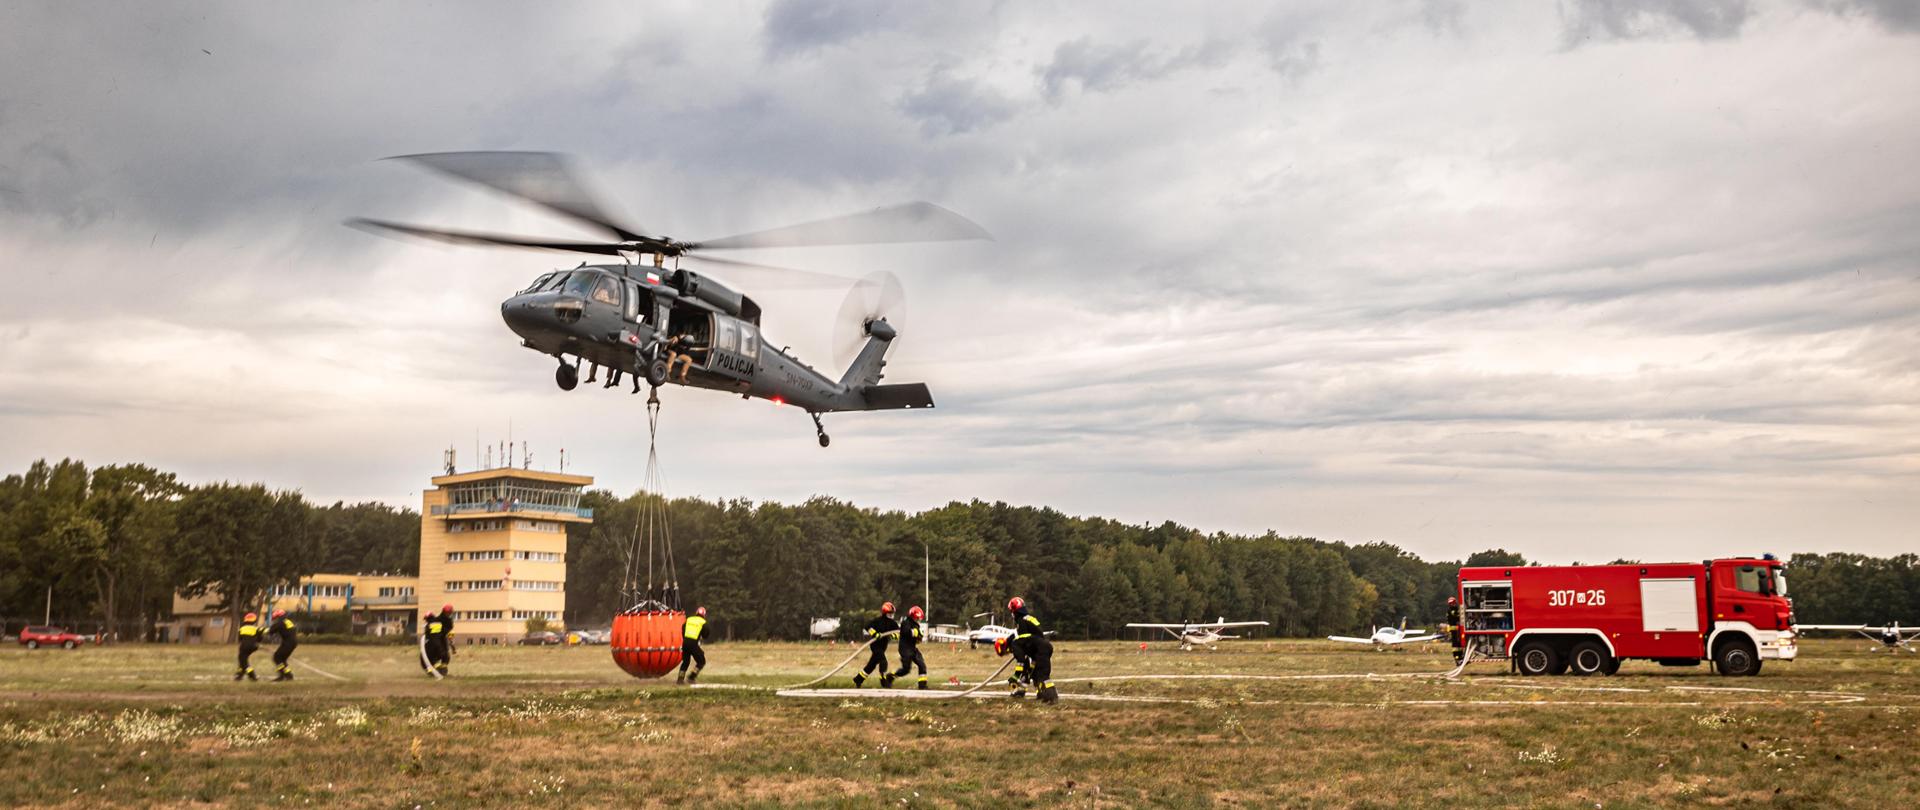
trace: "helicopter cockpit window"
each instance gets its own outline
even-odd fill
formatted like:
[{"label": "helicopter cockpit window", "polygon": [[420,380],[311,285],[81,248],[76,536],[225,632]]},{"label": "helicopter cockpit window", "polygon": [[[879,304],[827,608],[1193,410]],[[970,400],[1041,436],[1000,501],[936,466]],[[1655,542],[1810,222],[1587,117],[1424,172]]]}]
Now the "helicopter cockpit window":
[{"label": "helicopter cockpit window", "polygon": [[558,291],[570,276],[570,273],[562,271],[555,273],[543,284],[535,289],[536,292],[543,291]]},{"label": "helicopter cockpit window", "polygon": [[642,297],[636,283],[629,281],[624,284],[626,291],[626,299],[623,314],[625,320],[631,323],[640,321],[641,317],[639,306]]},{"label": "helicopter cockpit window", "polygon": [[757,358],[757,347],[758,343],[754,327],[750,324],[742,323],[739,327],[739,353],[749,358]]},{"label": "helicopter cockpit window", "polygon": [[539,290],[552,280],[559,273],[548,273],[539,277],[531,284],[520,293],[522,294],[532,293]]},{"label": "helicopter cockpit window", "polygon": [[618,307],[621,303],[621,295],[619,289],[619,283],[613,278],[609,276],[602,276],[594,288],[592,294],[593,300]]},{"label": "helicopter cockpit window", "polygon": [[733,352],[736,350],[734,345],[735,323],[725,319],[719,319],[714,348],[721,351]]},{"label": "helicopter cockpit window", "polygon": [[594,273],[573,273],[565,284],[565,292],[582,297],[587,297],[596,277]]}]

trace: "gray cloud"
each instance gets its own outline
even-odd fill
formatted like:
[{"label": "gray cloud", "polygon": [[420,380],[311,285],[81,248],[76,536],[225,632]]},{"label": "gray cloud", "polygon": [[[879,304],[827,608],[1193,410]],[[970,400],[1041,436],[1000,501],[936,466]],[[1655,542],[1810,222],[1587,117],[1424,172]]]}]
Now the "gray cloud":
[{"label": "gray cloud", "polygon": [[1844,17],[1864,17],[1882,26],[1887,30],[1900,33],[1920,33],[1920,5],[1906,0],[1804,0],[1808,5]]},{"label": "gray cloud", "polygon": [[[0,468],[41,456],[150,461],[194,477],[257,477],[322,498],[409,500],[443,449],[516,436],[621,490],[637,486],[646,449],[635,396],[551,387],[551,359],[515,347],[495,304],[536,274],[576,258],[386,241],[338,226],[354,214],[567,237],[575,225],[377,157],[446,148],[536,148],[574,152],[610,208],[674,236],[704,238],[910,199],[932,199],[981,221],[995,243],[778,251],[745,258],[844,273],[899,271],[915,302],[890,378],[929,382],[941,407],[927,413],[829,416],[834,448],[820,452],[800,411],[697,392],[670,390],[661,450],[679,494],[790,499],[824,492],[887,508],[921,508],[975,495],[1137,520],[1393,541],[1437,557],[1503,544],[1549,560],[1631,536],[1620,554],[1700,556],[1779,537],[1775,551],[1828,547],[1885,553],[1909,546],[1920,455],[1910,436],[1920,402],[1920,161],[1920,68],[1896,6],[1771,4],[1474,7],[1437,3],[1220,6],[1174,15],[1153,7],[775,5],[745,20],[688,9],[330,6],[325,11],[221,5],[194,19],[142,7],[0,5],[0,269]],[[769,338],[821,364],[838,294],[762,290],[743,282],[766,306]],[[1559,48],[1573,28],[1634,47]],[[1849,59],[1804,46],[1815,34]]]},{"label": "gray cloud", "polygon": [[1020,109],[1018,104],[993,90],[966,79],[954,76],[943,70],[935,69],[928,76],[922,86],[904,95],[899,101],[901,111],[921,124],[924,133],[939,135],[962,134],[989,127],[1011,118]]},{"label": "gray cloud", "polygon": [[1043,93],[1048,100],[1057,103],[1071,93],[1111,93],[1137,83],[1153,81],[1181,71],[1221,67],[1233,56],[1233,47],[1224,41],[1214,40],[1187,46],[1171,53],[1163,54],[1144,40],[1109,45],[1097,43],[1089,36],[1059,44],[1048,64],[1036,70]]},{"label": "gray cloud", "polygon": [[1563,22],[1562,41],[1569,48],[1597,40],[1629,40],[1683,36],[1704,40],[1727,39],[1738,36],[1753,12],[1750,0],[1562,0],[1561,9]]}]

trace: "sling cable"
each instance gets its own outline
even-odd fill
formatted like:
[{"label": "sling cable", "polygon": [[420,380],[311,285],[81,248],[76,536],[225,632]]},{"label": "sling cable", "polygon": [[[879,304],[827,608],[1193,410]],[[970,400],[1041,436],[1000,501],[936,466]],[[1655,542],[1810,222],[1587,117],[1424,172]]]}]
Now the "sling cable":
[{"label": "sling cable", "polygon": [[682,632],[686,615],[681,606],[677,576],[673,555],[667,497],[657,455],[657,433],[660,405],[656,388],[647,403],[649,435],[649,451],[643,487],[632,536],[624,550],[626,567],[621,589],[621,600],[632,605],[614,618],[610,643],[613,659],[622,669],[637,678],[658,678],[678,668],[682,657]]}]

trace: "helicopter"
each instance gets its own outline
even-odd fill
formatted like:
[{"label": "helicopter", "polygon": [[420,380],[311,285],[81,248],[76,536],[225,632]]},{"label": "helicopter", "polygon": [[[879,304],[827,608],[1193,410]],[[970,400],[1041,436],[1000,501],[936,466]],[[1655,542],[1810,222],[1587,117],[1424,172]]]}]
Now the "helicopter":
[{"label": "helicopter", "polygon": [[546,152],[443,152],[390,157],[524,200],[608,234],[605,241],[556,240],[434,228],[366,218],[348,220],[351,227],[458,244],[513,247],[614,256],[620,263],[590,264],[546,273],[501,303],[501,316],[525,347],[556,358],[555,383],[564,391],[578,387],[582,363],[590,365],[586,383],[605,368],[608,388],[631,374],[635,394],[642,379],[651,387],[649,407],[657,407],[659,387],[671,383],[802,407],[813,420],[820,447],[830,446],[821,415],[836,412],[933,408],[932,394],[924,383],[881,384],[888,350],[900,333],[887,319],[905,297],[896,278],[884,272],[856,282],[842,306],[836,342],[851,360],[836,380],[768,342],[761,330],[761,304],[709,274],[680,266],[683,259],[752,271],[772,271],[808,281],[848,282],[852,279],[709,256],[710,251],[787,247],[992,239],[984,229],[959,214],[928,202],[913,202],[784,227],[715,239],[681,241],[615,223],[575,178],[565,155]]}]

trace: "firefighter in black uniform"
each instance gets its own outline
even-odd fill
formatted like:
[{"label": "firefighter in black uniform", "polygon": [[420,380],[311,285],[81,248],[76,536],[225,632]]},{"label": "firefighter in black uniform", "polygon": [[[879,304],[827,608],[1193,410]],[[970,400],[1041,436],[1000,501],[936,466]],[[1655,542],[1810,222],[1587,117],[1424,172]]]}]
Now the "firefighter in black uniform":
[{"label": "firefighter in black uniform", "polygon": [[289,663],[292,654],[297,645],[297,631],[293,621],[287,617],[284,610],[276,609],[272,613],[266,635],[278,637],[278,645],[272,657],[278,673],[274,681],[289,681],[294,679]]},{"label": "firefighter in black uniform", "polygon": [[[1008,647],[1018,655],[1024,655],[1027,665],[1029,682],[1038,688],[1037,696],[1043,702],[1051,704],[1057,701],[1057,693],[1051,678],[1051,664],[1052,646],[1039,619],[1030,612],[1022,598],[1016,596],[1009,600],[1008,607],[1014,617],[1014,634]],[[1012,696],[1019,697],[1024,693],[1017,687]]]},{"label": "firefighter in black uniform", "polygon": [[424,643],[425,659],[422,663],[423,669],[430,666],[434,672],[444,677],[450,674],[449,670],[452,648],[450,638],[454,623],[454,612],[451,604],[443,606],[439,614],[429,614],[426,618],[424,628]]},{"label": "firefighter in black uniform", "polygon": [[257,678],[250,664],[250,656],[257,651],[261,629],[257,624],[258,618],[256,613],[249,612],[244,615],[244,622],[237,630],[239,646],[238,651],[238,666],[233,680],[238,681],[243,678],[257,682]]},{"label": "firefighter in black uniform", "polygon": [[899,652],[901,667],[890,676],[894,679],[906,676],[911,668],[917,666],[918,674],[917,689],[929,689],[925,658],[917,647],[924,636],[920,621],[924,619],[924,613],[921,607],[916,605],[909,608],[906,619],[899,624]]},{"label": "firefighter in black uniform", "polygon": [[[700,642],[705,638],[707,631],[707,610],[704,606],[696,607],[694,614],[687,617],[683,629],[683,655],[676,684],[690,684],[695,683],[706,662]],[[690,674],[688,670],[690,662],[693,666]]]},{"label": "firefighter in black uniform", "polygon": [[899,624],[892,617],[894,604],[889,601],[882,603],[879,615],[866,625],[863,632],[870,643],[870,657],[860,673],[853,677],[854,688],[861,688],[869,673],[877,672],[883,687],[890,687],[894,677],[888,666],[886,655],[892,637],[899,633]]}]

